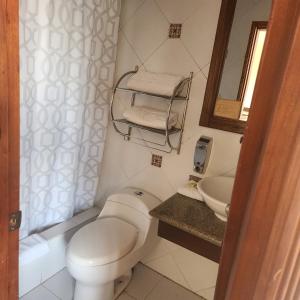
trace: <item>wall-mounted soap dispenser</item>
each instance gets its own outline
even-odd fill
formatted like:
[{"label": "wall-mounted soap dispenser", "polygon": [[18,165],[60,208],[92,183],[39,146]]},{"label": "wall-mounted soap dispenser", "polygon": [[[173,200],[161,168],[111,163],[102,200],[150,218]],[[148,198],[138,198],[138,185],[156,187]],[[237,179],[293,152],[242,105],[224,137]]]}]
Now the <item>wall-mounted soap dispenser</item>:
[{"label": "wall-mounted soap dispenser", "polygon": [[201,136],[199,140],[197,142],[194,155],[194,171],[199,173],[201,174],[205,173],[209,161],[210,153],[211,155],[212,143],[213,142],[212,138],[204,136]]}]

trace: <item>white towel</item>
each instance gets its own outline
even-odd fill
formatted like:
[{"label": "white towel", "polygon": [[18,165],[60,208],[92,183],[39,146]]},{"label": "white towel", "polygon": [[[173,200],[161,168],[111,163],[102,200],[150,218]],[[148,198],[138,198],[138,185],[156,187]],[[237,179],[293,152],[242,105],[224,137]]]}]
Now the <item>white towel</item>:
[{"label": "white towel", "polygon": [[38,258],[43,256],[49,252],[49,250],[48,241],[38,234],[33,234],[25,238],[20,241],[20,250],[19,261],[21,265],[26,264],[27,264]]},{"label": "white towel", "polygon": [[[166,111],[163,111],[143,106],[134,106],[124,112],[123,115],[126,120],[133,123],[144,126],[159,129],[166,129],[167,113]],[[171,112],[168,124],[168,129],[169,129],[174,126],[177,122],[178,114],[175,112]]]},{"label": "white towel", "polygon": [[172,96],[175,89],[184,78],[185,77],[175,75],[163,74],[149,72],[141,70],[129,78],[127,84],[127,88],[135,90],[155,94],[166,96]]}]

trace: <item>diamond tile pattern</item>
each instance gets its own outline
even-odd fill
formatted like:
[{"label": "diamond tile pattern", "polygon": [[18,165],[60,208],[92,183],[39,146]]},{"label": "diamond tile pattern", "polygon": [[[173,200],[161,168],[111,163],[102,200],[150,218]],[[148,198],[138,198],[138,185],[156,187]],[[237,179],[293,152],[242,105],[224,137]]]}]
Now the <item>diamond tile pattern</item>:
[{"label": "diamond tile pattern", "polygon": [[[165,154],[140,147],[132,143],[124,142],[120,136],[109,126],[108,137],[106,142],[97,197],[102,206],[107,196],[125,186],[136,186],[149,191],[164,200],[176,193],[179,186],[185,183],[189,175],[193,173],[193,156],[196,143],[201,135],[213,136],[214,144],[206,176],[223,174],[231,171],[234,175],[240,148],[239,135],[198,126],[204,94],[221,1],[219,0],[122,0],[120,35],[116,71],[116,78],[129,69],[133,69],[136,64],[149,71],[179,74],[187,76],[193,71],[194,77],[188,109],[182,147],[180,155],[175,153]],[[162,239],[149,256],[144,258],[143,262],[158,272],[200,295],[204,295],[212,299],[218,266],[202,257],[189,252],[176,245]],[[168,284],[163,283],[158,286],[145,299],[189,299],[174,288],[175,292],[170,291],[165,293],[164,289]],[[168,31],[170,23],[182,24],[182,30],[180,39],[168,39]],[[132,297],[136,299],[143,299],[143,292],[150,288],[146,284],[144,288],[131,287],[124,298]],[[161,168],[151,166],[151,154],[163,155],[163,163]],[[121,107],[127,100],[127,95],[120,94],[118,98]],[[153,102],[148,101],[147,105],[163,105],[164,103]],[[155,278],[149,277],[148,284],[155,282]],[[134,290],[140,293],[135,297]]]},{"label": "diamond tile pattern", "polygon": [[98,171],[102,156],[108,117],[108,102],[113,82],[120,7],[120,0],[107,1],[49,0],[22,0],[20,11],[21,77],[21,207],[23,214],[21,233],[22,238],[33,232],[71,217],[74,213],[92,206],[94,202],[98,180]]},{"label": "diamond tile pattern", "polygon": [[[132,279],[126,289],[116,300],[198,300],[205,300],[205,299],[189,291],[183,287],[165,278],[156,272],[142,264],[139,264],[134,267]],[[73,298],[75,282],[68,272],[66,268],[48,280],[21,298],[19,300],[72,300]]]}]

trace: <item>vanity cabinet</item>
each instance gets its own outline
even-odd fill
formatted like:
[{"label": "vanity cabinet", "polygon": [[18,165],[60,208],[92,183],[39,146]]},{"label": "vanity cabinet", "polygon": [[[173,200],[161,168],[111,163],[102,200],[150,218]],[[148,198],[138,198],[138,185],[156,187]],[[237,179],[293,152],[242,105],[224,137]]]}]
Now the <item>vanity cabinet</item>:
[{"label": "vanity cabinet", "polygon": [[150,213],[150,215],[159,219],[158,234],[161,237],[203,256],[218,263],[220,259],[222,243],[225,231],[225,227],[226,223],[217,218],[214,213],[205,203],[179,194],[176,194],[155,208]]}]

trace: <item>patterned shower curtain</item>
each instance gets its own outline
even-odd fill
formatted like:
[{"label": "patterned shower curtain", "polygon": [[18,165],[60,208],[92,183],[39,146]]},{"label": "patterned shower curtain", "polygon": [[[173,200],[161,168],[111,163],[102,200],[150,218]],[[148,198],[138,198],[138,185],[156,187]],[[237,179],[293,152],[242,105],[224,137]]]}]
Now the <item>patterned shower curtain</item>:
[{"label": "patterned shower curtain", "polygon": [[20,238],[72,217],[74,213],[91,207],[94,203],[96,192],[108,118],[108,109],[114,71],[120,7],[120,0],[21,0],[20,10],[21,82],[21,208],[23,215]]}]

